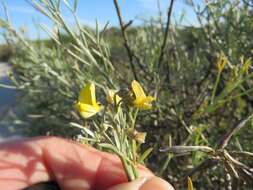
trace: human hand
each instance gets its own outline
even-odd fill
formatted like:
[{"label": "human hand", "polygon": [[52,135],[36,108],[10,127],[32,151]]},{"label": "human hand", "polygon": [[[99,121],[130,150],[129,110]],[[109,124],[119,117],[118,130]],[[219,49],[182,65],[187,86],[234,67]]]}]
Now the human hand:
[{"label": "human hand", "polygon": [[8,141],[0,144],[0,188],[6,190],[19,190],[30,186],[37,183],[48,181],[56,181],[63,190],[146,190],[173,190],[173,187],[165,181],[160,178],[154,176],[149,170],[142,166],[138,167],[140,178],[132,182],[128,182],[120,160],[117,156],[102,152],[88,146],[82,145],[77,143],[54,137],[40,137],[22,140]]}]

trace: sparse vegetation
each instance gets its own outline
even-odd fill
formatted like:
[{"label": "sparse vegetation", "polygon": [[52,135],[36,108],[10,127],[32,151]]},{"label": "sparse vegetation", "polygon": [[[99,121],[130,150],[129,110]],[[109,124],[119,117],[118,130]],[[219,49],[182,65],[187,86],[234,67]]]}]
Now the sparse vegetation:
[{"label": "sparse vegetation", "polygon": [[[253,114],[253,68],[251,64],[253,52],[252,19],[253,5],[251,0],[231,0],[207,1],[203,9],[198,9],[192,0],[185,1],[195,12],[199,20],[199,25],[184,27],[170,23],[170,13],[165,21],[159,15],[146,21],[140,26],[124,25],[120,28],[98,28],[92,29],[80,25],[75,10],[75,6],[68,5],[68,1],[55,0],[51,1],[41,0],[30,0],[33,6],[43,14],[51,19],[55,26],[54,30],[45,28],[50,36],[50,40],[33,42],[23,38],[21,34],[15,31],[8,21],[1,19],[0,26],[9,40],[9,47],[13,47],[10,62],[13,68],[13,72],[9,77],[13,80],[13,85],[20,93],[17,107],[19,111],[15,118],[12,114],[9,119],[13,121],[17,120],[28,123],[32,126],[26,133],[31,136],[50,134],[78,140],[80,135],[86,139],[90,135],[72,124],[77,123],[91,131],[95,130],[94,122],[100,121],[98,116],[90,120],[83,120],[76,111],[73,106],[81,89],[89,82],[96,84],[98,101],[102,103],[106,102],[104,95],[107,89],[123,89],[129,86],[134,79],[138,80],[142,85],[144,90],[156,98],[153,109],[137,113],[135,129],[147,133],[145,141],[138,150],[139,155],[151,147],[152,151],[144,163],[155,172],[173,184],[176,189],[182,189],[186,187],[188,175],[190,176],[196,189],[252,189],[253,183],[253,122],[252,118]],[[70,28],[65,21],[60,11],[58,3],[70,9],[77,21],[74,29]],[[102,149],[98,141],[94,138],[90,144]],[[124,27],[123,32],[127,39],[122,38],[122,31]],[[173,9],[172,5],[167,10]],[[113,132],[108,132],[111,137]],[[112,121],[108,120],[112,126]]]}]

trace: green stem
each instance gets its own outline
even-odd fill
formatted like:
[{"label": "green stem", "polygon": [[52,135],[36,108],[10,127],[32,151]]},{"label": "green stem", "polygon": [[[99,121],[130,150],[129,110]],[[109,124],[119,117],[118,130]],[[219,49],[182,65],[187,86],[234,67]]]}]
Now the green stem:
[{"label": "green stem", "polygon": [[[168,153],[165,161],[160,170],[158,174],[158,176],[162,177],[162,176],[164,172],[167,168],[171,159],[173,156],[171,153]],[[170,134],[169,139],[169,147],[173,146],[172,145],[172,138]]]},{"label": "green stem", "polygon": [[220,80],[221,72],[219,72],[217,77],[215,83],[211,98],[211,104],[213,104],[214,100],[218,85]]},{"label": "green stem", "polygon": [[122,157],[124,156],[120,156],[120,158],[122,162],[124,168],[127,176],[128,177],[128,181],[132,181],[136,179],[136,173],[137,173],[131,164],[124,158]]},{"label": "green stem", "polygon": [[172,157],[172,154],[170,153],[169,152],[164,163],[161,169],[158,174],[158,176],[161,176],[161,178],[163,174],[166,169],[167,168],[170,161]]},{"label": "green stem", "polygon": [[131,163],[132,170],[136,180],[139,176],[138,172],[135,166],[136,165],[132,165]]}]

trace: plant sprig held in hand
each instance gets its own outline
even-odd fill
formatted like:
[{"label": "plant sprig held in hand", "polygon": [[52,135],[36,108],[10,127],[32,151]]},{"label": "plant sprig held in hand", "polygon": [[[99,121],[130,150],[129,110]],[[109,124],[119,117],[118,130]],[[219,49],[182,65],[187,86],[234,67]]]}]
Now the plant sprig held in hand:
[{"label": "plant sprig held in hand", "polygon": [[[137,131],[135,126],[138,113],[139,110],[148,110],[152,108],[152,102],[156,99],[152,96],[146,95],[140,83],[135,80],[131,83],[131,88],[115,90],[110,89],[105,93],[107,94],[105,104],[103,107],[96,99],[95,83],[89,83],[81,90],[77,101],[75,105],[76,109],[85,121],[85,125],[73,124],[75,126],[79,126],[85,132],[86,136],[81,137],[85,142],[90,141],[103,150],[105,150],[117,154],[121,160],[129,181],[135,180],[138,176],[136,168],[138,164],[142,162],[151,152],[151,148],[147,149],[141,156],[140,151],[140,145],[145,142],[146,133]],[[101,112],[100,117],[96,117],[94,116]]]}]

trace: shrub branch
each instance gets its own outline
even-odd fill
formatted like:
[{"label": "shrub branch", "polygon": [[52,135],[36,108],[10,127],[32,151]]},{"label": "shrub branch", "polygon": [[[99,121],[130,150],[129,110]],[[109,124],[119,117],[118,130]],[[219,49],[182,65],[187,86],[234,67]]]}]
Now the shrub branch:
[{"label": "shrub branch", "polygon": [[168,37],[169,32],[169,28],[171,20],[171,16],[174,3],[174,0],[171,0],[170,3],[167,14],[167,18],[165,31],[163,41],[161,46],[160,55],[158,61],[158,67],[159,69],[163,61],[164,53]]},{"label": "shrub branch", "polygon": [[120,8],[117,0],[114,0],[114,3],[117,14],[119,20],[122,36],[124,41],[124,45],[127,51],[128,56],[129,58],[131,69],[133,73],[135,80],[139,80],[138,79],[136,71],[134,64],[134,59],[133,61],[134,56],[131,50],[129,45],[128,40],[126,33],[126,30],[128,26],[132,23],[131,21],[127,24],[126,25],[124,24]]}]

